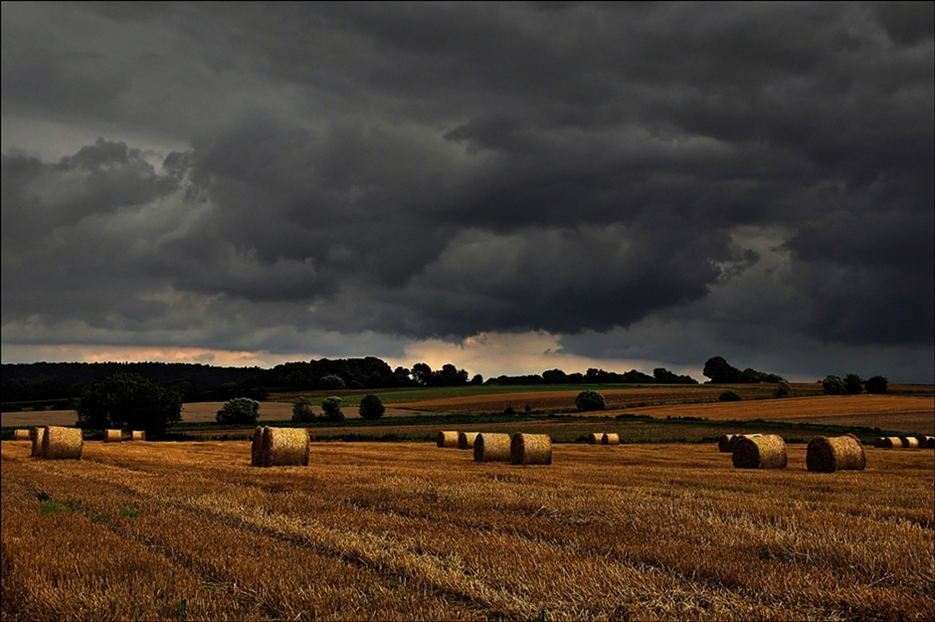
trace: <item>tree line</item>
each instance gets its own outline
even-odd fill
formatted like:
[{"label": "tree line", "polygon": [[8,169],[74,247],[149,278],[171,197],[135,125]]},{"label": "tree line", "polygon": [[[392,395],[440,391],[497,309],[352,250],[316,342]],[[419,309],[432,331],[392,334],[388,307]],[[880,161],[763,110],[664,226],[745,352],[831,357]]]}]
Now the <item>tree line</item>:
[{"label": "tree line", "polygon": [[[239,397],[263,400],[272,392],[361,390],[389,388],[455,386],[474,384],[512,385],[637,384],[698,384],[697,380],[687,375],[679,375],[664,368],[655,368],[651,375],[634,369],[623,373],[590,368],[584,373],[550,369],[539,374],[492,377],[486,380],[479,374],[469,378],[468,372],[449,363],[436,370],[423,362],[415,363],[411,369],[399,366],[394,369],[377,357],[323,359],[284,363],[269,369],[254,367],[235,368],[185,363],[41,363],[2,365],[2,401],[6,410],[15,409],[14,403],[65,400],[57,407],[72,407],[88,386],[120,373],[136,374],[179,394],[183,402],[224,401]],[[781,383],[782,376],[749,368],[739,369],[729,364],[723,357],[715,356],[706,361],[702,374],[715,384],[760,383]],[[843,378],[824,382],[826,392],[852,393],[861,388],[870,392],[886,391],[886,379],[878,375],[865,381],[852,373]]]},{"label": "tree line", "polygon": [[39,363],[2,365],[2,403],[11,403],[77,399],[87,386],[121,373],[136,374],[180,394],[184,402],[224,401],[238,397],[266,400],[271,392],[360,390],[390,388],[456,386],[471,384],[599,384],[634,383],[698,384],[695,379],[658,368],[650,375],[634,370],[621,373],[592,368],[583,373],[567,373],[560,369],[551,369],[540,374],[512,376],[503,375],[485,380],[479,373],[470,378],[467,371],[449,363],[436,370],[423,362],[415,363],[411,369],[399,366],[394,369],[378,357],[323,359],[283,363],[270,369],[255,367],[236,368],[184,363]]}]

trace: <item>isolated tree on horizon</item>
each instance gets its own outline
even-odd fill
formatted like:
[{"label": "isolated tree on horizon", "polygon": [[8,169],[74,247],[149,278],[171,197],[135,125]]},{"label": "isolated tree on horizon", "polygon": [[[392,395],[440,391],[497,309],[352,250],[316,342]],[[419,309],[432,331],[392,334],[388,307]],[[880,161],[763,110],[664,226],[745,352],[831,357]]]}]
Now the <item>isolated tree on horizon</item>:
[{"label": "isolated tree on horizon", "polygon": [[721,356],[715,356],[707,360],[705,364],[702,372],[705,377],[709,378],[711,383],[718,384],[740,383],[744,382],[744,376],[742,371],[732,366]]}]

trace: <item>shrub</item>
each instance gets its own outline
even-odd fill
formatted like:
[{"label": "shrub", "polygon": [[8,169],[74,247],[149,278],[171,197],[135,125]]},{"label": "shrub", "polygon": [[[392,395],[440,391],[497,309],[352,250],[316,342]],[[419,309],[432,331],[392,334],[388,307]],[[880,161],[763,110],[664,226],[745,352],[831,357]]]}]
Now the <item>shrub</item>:
[{"label": "shrub", "polygon": [[315,419],[315,415],[312,408],[312,402],[307,398],[299,398],[295,403],[292,410],[293,412],[292,421],[298,423],[312,423]]},{"label": "shrub", "polygon": [[792,395],[792,390],[791,386],[789,382],[783,379],[778,381],[777,386],[774,392],[774,397],[779,398],[783,398],[788,397]]},{"label": "shrub", "polygon": [[380,398],[375,395],[368,394],[360,400],[359,413],[363,419],[379,419],[385,412],[385,408]]},{"label": "shrub", "polygon": [[606,409],[606,403],[603,395],[593,390],[587,390],[579,393],[576,398],[575,404],[579,411],[587,411],[602,410]]},{"label": "shrub", "polygon": [[345,420],[345,416],[342,410],[342,402],[341,398],[334,396],[322,399],[322,408],[324,412],[324,419],[328,421],[341,421]]},{"label": "shrub", "polygon": [[888,386],[888,379],[882,376],[877,375],[877,376],[872,377],[865,381],[864,385],[868,393],[879,394],[886,393]]},{"label": "shrub", "polygon": [[862,392],[863,388],[863,383],[860,377],[855,374],[847,374],[844,379],[845,391],[846,394],[858,394]]},{"label": "shrub", "polygon": [[731,390],[725,390],[719,397],[719,401],[739,401],[742,399],[739,394]]},{"label": "shrub", "polygon": [[822,382],[823,390],[825,394],[834,395],[839,395],[844,394],[846,389],[844,381],[840,377],[833,375],[828,375]]},{"label": "shrub", "polygon": [[258,420],[260,404],[254,399],[243,397],[239,397],[228,400],[216,414],[216,422],[226,424],[256,424]]}]

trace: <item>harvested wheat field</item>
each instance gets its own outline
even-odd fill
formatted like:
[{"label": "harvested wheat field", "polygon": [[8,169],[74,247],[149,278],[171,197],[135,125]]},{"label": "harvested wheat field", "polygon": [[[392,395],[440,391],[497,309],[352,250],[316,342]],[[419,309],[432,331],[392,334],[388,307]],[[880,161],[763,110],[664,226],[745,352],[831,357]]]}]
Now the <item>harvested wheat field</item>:
[{"label": "harvested wheat field", "polygon": [[439,451],[434,443],[312,443],[308,467],[251,468],[251,442],[243,442],[87,444],[81,461],[47,461],[30,458],[27,443],[2,442],[2,619],[311,620],[605,619],[675,620],[932,619],[935,615],[935,453],[868,449],[866,470],[816,474],[805,470],[805,446],[790,445],[787,470],[735,470],[715,446],[646,444],[604,453],[586,445],[556,445],[550,467],[474,462],[469,452]]},{"label": "harvested wheat field", "polygon": [[[44,411],[5,412],[0,415],[0,425],[7,427],[22,425],[47,425],[74,426],[78,416],[76,410],[52,410]],[[223,406],[225,402],[197,402],[183,404],[182,411],[182,419],[186,422],[212,422],[216,420],[216,413]],[[269,402],[263,401],[260,407],[260,422],[289,420],[292,415],[293,403]],[[351,417],[356,414],[356,409],[348,411],[347,415]]]},{"label": "harvested wheat field", "polygon": [[849,396],[818,396],[704,404],[685,404],[660,407],[637,408],[627,412],[656,416],[697,417],[713,419],[748,420],[761,419],[771,421],[805,422],[819,424],[891,428],[895,422],[906,429],[918,430],[922,433],[935,430],[935,396],[875,395],[864,394]]},{"label": "harvested wheat field", "polygon": [[[517,411],[524,409],[527,404],[533,409],[551,411],[575,411],[575,398],[584,387],[568,390],[519,390],[511,392],[496,392],[427,399],[393,404],[396,408],[435,412],[499,412],[510,406]],[[665,386],[633,386],[625,388],[600,389],[605,398],[608,410],[654,405],[675,404],[687,402],[716,402],[723,388],[700,385],[683,385]],[[768,395],[768,389],[755,385],[734,387],[747,397]]]},{"label": "harvested wheat field", "polygon": [[[912,432],[921,435],[935,435],[935,395],[899,395],[811,396],[780,399],[745,399],[739,402],[719,402],[716,398],[723,386],[706,385],[695,387],[640,387],[605,391],[609,408],[599,414],[610,418],[626,413],[651,416],[655,418],[678,417],[694,417],[712,420],[763,420],[865,427]],[[476,394],[440,399],[429,399],[388,405],[386,419],[420,413],[481,412],[498,412],[511,405],[518,413],[528,404],[536,410],[546,412],[573,412],[576,391],[530,391],[506,393]],[[77,417],[76,411],[57,411],[0,413],[0,426],[21,427],[50,425],[73,426]],[[182,415],[185,423],[213,422],[222,402],[184,403]],[[292,402],[261,402],[259,422],[289,421],[292,415]],[[762,397],[770,395],[770,389],[757,385],[743,389],[736,385],[741,393]],[[350,407],[345,412],[348,419],[359,419],[356,408]],[[591,416],[596,413],[580,413]]]}]

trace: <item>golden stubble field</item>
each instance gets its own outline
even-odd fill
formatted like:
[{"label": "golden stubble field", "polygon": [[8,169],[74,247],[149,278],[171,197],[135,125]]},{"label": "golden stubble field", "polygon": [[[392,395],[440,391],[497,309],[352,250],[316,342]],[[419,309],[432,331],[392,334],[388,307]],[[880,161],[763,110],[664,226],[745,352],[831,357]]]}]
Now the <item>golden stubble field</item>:
[{"label": "golden stubble field", "polygon": [[790,446],[787,470],[739,471],[712,445],[554,446],[554,464],[532,467],[473,462],[471,453],[422,443],[315,443],[309,467],[251,468],[248,442],[86,444],[81,462],[30,459],[28,443],[2,442],[2,619],[292,620],[331,619],[546,619],[550,620],[757,619],[792,620],[896,619],[926,620],[935,618],[935,451],[867,449],[866,471],[818,474],[805,471],[805,446]]}]

